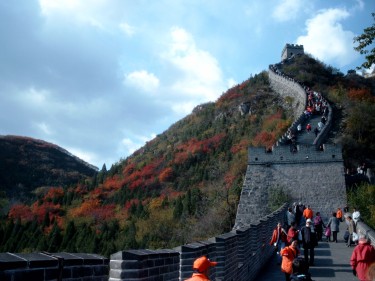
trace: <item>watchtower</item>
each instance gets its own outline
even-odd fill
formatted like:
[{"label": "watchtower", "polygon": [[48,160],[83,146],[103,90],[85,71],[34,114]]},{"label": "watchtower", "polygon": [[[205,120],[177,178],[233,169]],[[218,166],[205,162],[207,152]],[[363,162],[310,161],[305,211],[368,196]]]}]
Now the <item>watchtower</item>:
[{"label": "watchtower", "polygon": [[288,58],[289,58],[294,55],[300,54],[304,54],[304,49],[303,45],[290,44],[286,44],[284,48],[283,49],[281,57],[282,61]]}]

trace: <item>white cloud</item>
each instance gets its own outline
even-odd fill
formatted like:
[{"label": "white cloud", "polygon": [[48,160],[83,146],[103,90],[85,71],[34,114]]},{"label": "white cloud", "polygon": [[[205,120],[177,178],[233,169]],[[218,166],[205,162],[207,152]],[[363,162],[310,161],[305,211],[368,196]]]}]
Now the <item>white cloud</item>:
[{"label": "white cloud", "polygon": [[199,49],[196,45],[194,38],[185,30],[178,27],[171,28],[170,37],[171,41],[168,47],[168,50],[162,54],[163,58],[171,63],[180,73],[171,87],[172,91],[176,91],[188,98],[195,98],[194,105],[190,110],[197,104],[201,102],[213,101],[219,96],[224,87],[222,73],[217,61],[211,54],[206,51]]},{"label": "white cloud", "polygon": [[21,94],[21,98],[23,99],[23,102],[25,102],[29,105],[32,105],[43,106],[47,104],[50,93],[46,90],[38,90],[32,87],[31,87]]},{"label": "white cloud", "polygon": [[44,122],[40,123],[37,123],[36,126],[43,134],[48,135],[52,135],[52,131],[48,125]]},{"label": "white cloud", "polygon": [[238,83],[235,79],[231,78],[227,80],[227,87],[230,88],[231,88],[238,84]]},{"label": "white cloud", "polygon": [[134,35],[135,33],[135,28],[124,22],[119,25],[119,26],[122,31],[128,36],[130,37]]},{"label": "white cloud", "polygon": [[56,15],[62,16],[71,19],[73,19],[79,22],[91,25],[98,28],[103,29],[104,27],[103,21],[105,16],[103,11],[108,3],[104,0],[91,0],[89,5],[83,0],[39,0],[39,4],[43,15],[49,18],[51,18]]},{"label": "white cloud", "polygon": [[124,83],[127,85],[134,87],[141,90],[145,92],[154,92],[159,86],[159,79],[152,73],[150,73],[144,70],[140,70],[142,71],[135,71],[129,74],[125,75]]},{"label": "white cloud", "polygon": [[272,17],[276,20],[280,22],[284,22],[295,19],[300,11],[304,4],[304,1],[298,0],[283,0],[276,6],[272,13]]},{"label": "white cloud", "polygon": [[[82,150],[83,149],[68,147],[64,147],[64,149],[65,149],[74,155],[88,163],[98,163],[98,156],[94,153]],[[99,168],[101,168],[100,166]]]},{"label": "white cloud", "polygon": [[353,49],[352,45],[354,34],[353,32],[343,29],[343,27],[339,22],[349,17],[349,13],[343,9],[330,9],[326,10],[323,10],[314,17],[306,21],[307,35],[298,37],[297,44],[303,44],[306,52],[309,53],[323,61],[330,63],[335,63],[341,67],[353,62],[357,55]]},{"label": "white cloud", "polygon": [[150,137],[140,136],[135,136],[134,139],[128,138],[123,138],[121,142],[119,150],[122,151],[123,151],[127,154],[131,154],[144,145],[145,145],[146,142],[151,140],[155,138],[156,136],[156,134],[151,134]]}]

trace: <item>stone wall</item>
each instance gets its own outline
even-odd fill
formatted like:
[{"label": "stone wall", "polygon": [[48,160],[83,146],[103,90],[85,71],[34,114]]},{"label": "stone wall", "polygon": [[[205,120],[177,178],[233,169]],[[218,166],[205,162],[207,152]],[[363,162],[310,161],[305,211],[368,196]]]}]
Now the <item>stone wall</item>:
[{"label": "stone wall", "polygon": [[270,85],[273,90],[280,95],[285,98],[290,97],[292,102],[292,107],[294,110],[293,114],[295,119],[299,118],[304,111],[306,106],[307,96],[306,92],[301,85],[295,82],[290,78],[281,75],[272,70],[272,67],[270,67],[268,73],[269,77]]},{"label": "stone wall", "polygon": [[108,281],[108,276],[109,268],[108,266],[109,260],[101,256],[93,254],[77,253],[73,254],[67,253],[56,253],[52,254],[48,253],[20,253],[16,254],[10,253],[0,253],[0,280],[5,281],[23,281],[27,280],[40,281],[58,280],[71,281]]},{"label": "stone wall", "polygon": [[205,241],[200,241],[188,244],[169,250],[144,250],[120,251],[111,255],[110,268],[110,276],[109,281],[147,281],[162,280],[181,281],[186,279],[191,276],[193,272],[192,267],[194,260],[200,256],[205,255],[212,260],[218,262],[218,265],[210,270],[210,280],[223,281],[248,281],[257,280],[257,276],[265,265],[266,266],[273,253],[273,248],[269,243],[273,230],[279,221],[283,221],[287,206],[286,204],[278,210],[247,227],[235,230],[209,239]]},{"label": "stone wall", "polygon": [[284,193],[289,195],[289,202],[300,202],[311,205],[313,211],[320,211],[324,219],[329,217],[331,213],[339,207],[345,206],[347,201],[346,194],[343,160],[340,146],[332,145],[323,145],[324,151],[318,151],[314,145],[298,147],[297,153],[291,153],[288,146],[274,146],[272,152],[266,152],[264,148],[249,148],[249,159],[245,179],[242,190],[241,196],[236,215],[235,229],[248,226],[270,212],[268,204],[270,200],[269,196],[272,190],[281,189]]}]

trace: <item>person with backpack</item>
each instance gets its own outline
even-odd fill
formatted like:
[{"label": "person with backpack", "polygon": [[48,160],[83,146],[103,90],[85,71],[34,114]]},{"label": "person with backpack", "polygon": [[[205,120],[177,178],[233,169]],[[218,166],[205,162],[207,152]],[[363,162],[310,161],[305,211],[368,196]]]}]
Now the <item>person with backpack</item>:
[{"label": "person with backpack", "polygon": [[320,212],[317,212],[315,217],[314,218],[314,227],[316,232],[317,238],[318,241],[322,241],[323,231],[323,226],[325,229],[325,225],[320,215]]},{"label": "person with backpack", "polygon": [[296,240],[291,240],[291,245],[286,247],[281,250],[280,254],[282,258],[281,269],[282,272],[284,272],[286,281],[290,281],[290,275],[292,274],[293,270],[292,265],[293,261],[299,254],[298,245],[298,241]]}]

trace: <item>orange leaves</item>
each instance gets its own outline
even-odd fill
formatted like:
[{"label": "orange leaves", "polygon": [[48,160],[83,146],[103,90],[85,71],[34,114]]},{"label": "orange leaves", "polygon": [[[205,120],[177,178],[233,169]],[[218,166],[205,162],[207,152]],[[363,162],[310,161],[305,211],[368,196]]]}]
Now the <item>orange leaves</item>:
[{"label": "orange leaves", "polygon": [[364,88],[360,88],[362,89],[350,89],[348,93],[348,97],[350,100],[365,101],[374,102],[375,100],[375,99],[371,94],[371,93],[370,89]]},{"label": "orange leaves", "polygon": [[62,198],[64,196],[64,192],[63,188],[59,187],[53,187],[49,189],[47,193],[44,197],[44,200],[50,200]]},{"label": "orange leaves", "polygon": [[104,205],[101,204],[100,200],[94,198],[90,198],[81,204],[81,206],[71,210],[69,214],[73,217],[91,217],[95,219],[96,221],[101,220],[105,220],[109,219],[114,218],[116,206],[114,204]]},{"label": "orange leaves", "polygon": [[236,179],[236,175],[233,174],[229,172],[227,172],[224,177],[225,187],[228,189],[232,186],[235,179]]},{"label": "orange leaves", "polygon": [[165,168],[160,174],[159,177],[159,181],[161,182],[165,182],[169,181],[173,179],[173,169],[170,167]]},{"label": "orange leaves", "polygon": [[16,204],[12,206],[8,213],[8,217],[11,219],[21,219],[22,222],[29,221],[31,221],[32,220],[34,216],[29,206],[22,204]]},{"label": "orange leaves", "polygon": [[34,216],[36,216],[39,223],[41,223],[43,220],[46,214],[48,214],[51,221],[55,218],[58,217],[61,211],[61,207],[60,204],[54,204],[51,202],[44,202],[43,204],[39,205],[38,202],[36,202],[31,206],[31,210]]},{"label": "orange leaves", "polygon": [[275,143],[278,136],[285,132],[285,131],[290,125],[290,121],[283,119],[283,113],[281,109],[276,113],[268,116],[264,119],[262,127],[264,129],[256,135],[252,142],[253,145],[258,146],[265,146],[268,148],[272,147]]},{"label": "orange leaves", "polygon": [[176,164],[180,164],[185,162],[185,161],[189,159],[190,156],[193,156],[200,153],[204,153],[205,154],[217,148],[220,144],[222,140],[226,135],[225,133],[221,133],[214,136],[210,138],[202,140],[198,140],[195,138],[190,139],[189,141],[184,143],[177,146],[177,151],[175,154],[174,161]]},{"label": "orange leaves", "polygon": [[51,202],[46,201],[40,205],[37,200],[31,207],[23,204],[17,204],[13,205],[8,213],[8,217],[12,219],[21,219],[22,222],[32,221],[36,217],[38,222],[41,223],[44,219],[47,213],[48,214],[50,221],[59,218],[62,210],[60,204],[55,204]]},{"label": "orange leaves", "polygon": [[103,183],[103,189],[109,191],[114,190],[118,190],[124,185],[125,181],[125,179],[124,179],[118,175],[115,175],[111,177],[107,177]]},{"label": "orange leaves", "polygon": [[276,141],[276,137],[274,132],[272,132],[262,131],[256,135],[252,142],[254,146],[264,146],[268,148],[272,147],[275,143]]},{"label": "orange leaves", "polygon": [[236,154],[242,151],[247,150],[247,149],[249,145],[249,140],[247,139],[243,139],[245,140],[242,140],[238,143],[232,146],[232,148],[230,150],[232,154]]},{"label": "orange leaves", "polygon": [[239,93],[239,89],[240,89],[239,85],[236,86],[230,89],[225,93],[221,95],[216,103],[218,107],[222,106],[225,102],[236,99],[242,95],[243,94]]}]

